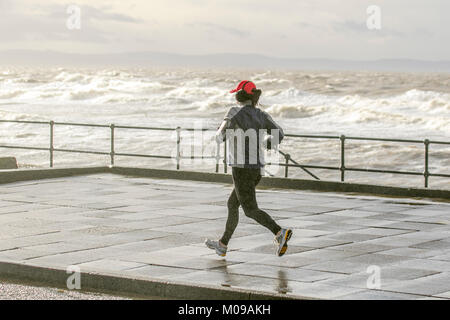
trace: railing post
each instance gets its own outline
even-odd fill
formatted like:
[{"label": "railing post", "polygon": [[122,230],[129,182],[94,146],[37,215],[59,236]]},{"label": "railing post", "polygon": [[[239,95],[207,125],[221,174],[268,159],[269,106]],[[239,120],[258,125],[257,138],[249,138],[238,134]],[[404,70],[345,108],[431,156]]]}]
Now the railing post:
[{"label": "railing post", "polygon": [[220,144],[218,141],[216,144],[216,167],[215,172],[217,173],[219,172],[220,156]]},{"label": "railing post", "polygon": [[424,166],[425,164],[424,173],[424,184],[425,188],[428,188],[429,169],[429,147],[430,141],[427,139],[424,140],[425,150],[425,161]]},{"label": "railing post", "polygon": [[345,139],[346,139],[345,135],[341,135],[340,137],[341,145],[341,163],[340,167],[341,175],[341,182],[344,182],[345,180]]},{"label": "railing post", "polygon": [[176,128],[177,136],[177,145],[176,162],[177,170],[181,169],[180,168],[180,160],[181,156],[180,154],[181,150],[180,146],[181,138],[181,128],[179,127]]},{"label": "railing post", "polygon": [[49,146],[50,160],[50,168],[54,167],[53,166],[54,148],[54,122],[53,120],[49,122],[50,128],[50,142]]},{"label": "railing post", "polygon": [[285,178],[289,177],[288,176],[288,172],[289,164],[290,156],[289,154],[285,154],[285,165],[286,163],[285,170]]},{"label": "railing post", "polygon": [[111,134],[111,139],[110,137],[111,142],[110,155],[111,160],[110,165],[113,166],[114,166],[114,162],[115,148],[114,150],[115,142],[115,126],[114,124],[110,124]]},{"label": "railing post", "polygon": [[224,173],[227,173],[227,141],[225,141],[224,144],[224,155],[223,159],[224,169]]}]

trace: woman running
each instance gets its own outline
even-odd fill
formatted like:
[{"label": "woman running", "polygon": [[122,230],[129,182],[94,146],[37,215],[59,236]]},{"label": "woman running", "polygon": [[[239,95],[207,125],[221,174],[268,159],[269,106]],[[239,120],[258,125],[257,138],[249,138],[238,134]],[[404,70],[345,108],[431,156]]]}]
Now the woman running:
[{"label": "woman running", "polygon": [[228,214],[225,231],[221,239],[216,241],[207,239],[205,243],[208,248],[213,249],[220,256],[226,256],[228,243],[238,223],[239,217],[239,205],[243,208],[245,215],[253,219],[271,231],[275,236],[275,240],[278,244],[277,255],[282,256],[287,250],[287,243],[292,235],[292,229],[281,228],[265,211],[258,208],[255,189],[261,178],[261,172],[264,168],[264,149],[274,149],[280,143],[284,136],[283,129],[273,121],[270,115],[256,107],[262,91],[256,88],[253,82],[245,80],[229,93],[236,93],[235,97],[239,105],[230,109],[218,130],[216,136],[217,141],[228,143],[228,163],[232,168],[232,175],[234,188],[227,202]]}]

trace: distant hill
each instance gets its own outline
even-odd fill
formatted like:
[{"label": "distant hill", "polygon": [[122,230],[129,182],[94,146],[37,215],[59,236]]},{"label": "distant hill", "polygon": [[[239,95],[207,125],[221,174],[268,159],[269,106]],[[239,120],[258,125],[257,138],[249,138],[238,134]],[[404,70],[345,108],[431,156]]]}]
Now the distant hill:
[{"label": "distant hill", "polygon": [[18,50],[0,51],[0,65],[30,65],[53,66],[137,66],[141,67],[160,66],[211,67],[226,67],[269,68],[315,70],[355,70],[421,72],[450,72],[450,60],[442,61],[432,61],[405,59],[388,59],[361,61],[329,59],[314,58],[306,59],[275,58],[257,54],[242,54],[230,53],[199,55],[191,55],[157,52],[136,52],[113,54],[75,54],[50,51]]}]

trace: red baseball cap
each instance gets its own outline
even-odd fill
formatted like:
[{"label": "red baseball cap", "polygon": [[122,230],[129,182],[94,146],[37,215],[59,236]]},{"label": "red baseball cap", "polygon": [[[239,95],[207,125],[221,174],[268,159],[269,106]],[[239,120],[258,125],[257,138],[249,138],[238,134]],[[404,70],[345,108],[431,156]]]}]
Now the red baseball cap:
[{"label": "red baseball cap", "polygon": [[253,82],[246,80],[242,80],[236,88],[230,91],[231,94],[240,90],[244,90],[249,94],[253,94],[252,90],[257,88]]}]

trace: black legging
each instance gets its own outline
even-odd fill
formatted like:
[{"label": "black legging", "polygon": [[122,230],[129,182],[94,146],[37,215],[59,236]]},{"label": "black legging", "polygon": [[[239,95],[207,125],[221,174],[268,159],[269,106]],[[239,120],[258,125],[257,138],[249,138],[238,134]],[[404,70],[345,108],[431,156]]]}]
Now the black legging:
[{"label": "black legging", "polygon": [[233,233],[237,226],[239,219],[239,206],[241,205],[244,211],[245,215],[253,219],[270,230],[273,234],[277,234],[282,228],[264,211],[258,208],[255,189],[261,178],[260,169],[253,169],[232,167],[232,175],[234,184],[234,188],[227,202],[228,210],[228,217],[226,225],[226,229],[220,241],[225,245],[227,245]]}]

